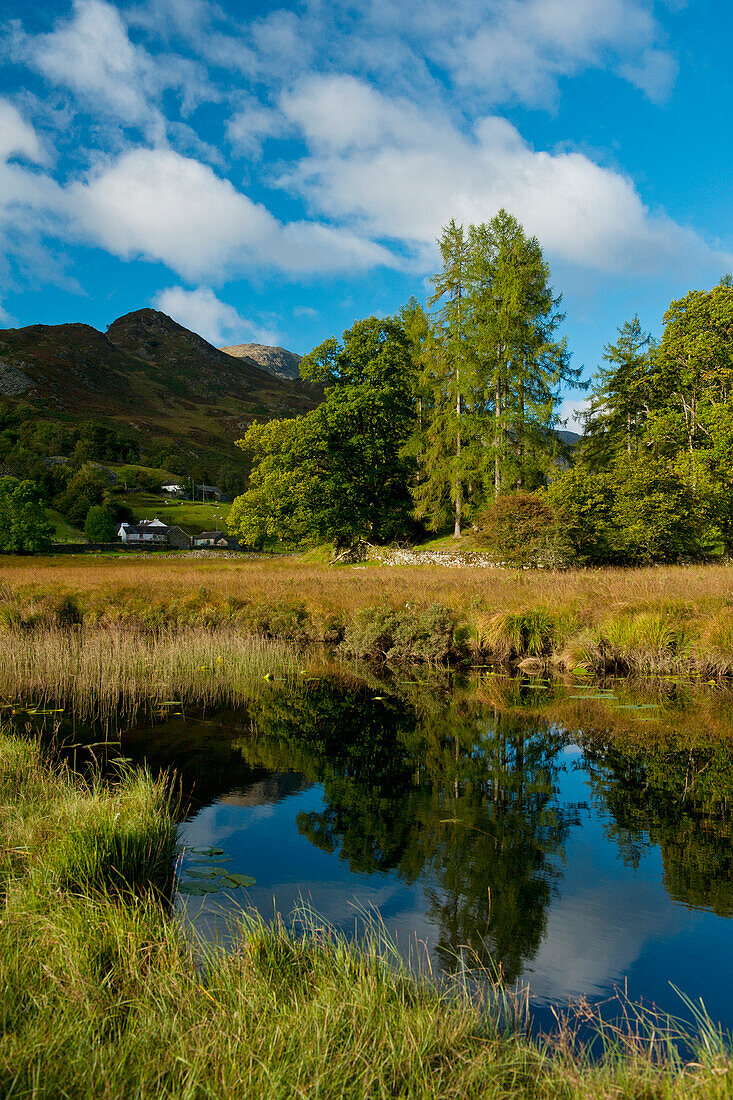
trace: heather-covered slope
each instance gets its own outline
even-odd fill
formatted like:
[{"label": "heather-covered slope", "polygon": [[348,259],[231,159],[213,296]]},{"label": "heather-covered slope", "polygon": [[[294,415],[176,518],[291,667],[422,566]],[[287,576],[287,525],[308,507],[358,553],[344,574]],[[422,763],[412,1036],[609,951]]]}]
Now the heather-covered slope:
[{"label": "heather-covered slope", "polygon": [[85,324],[42,325],[0,330],[0,404],[29,405],[44,419],[68,421],[93,418],[113,421],[137,438],[144,449],[160,445],[209,465],[207,455],[238,463],[242,459],[233,444],[253,420],[298,415],[316,406],[319,394],[306,384],[273,376],[249,358],[229,356],[159,311],[144,308],[115,320],[104,334]]}]

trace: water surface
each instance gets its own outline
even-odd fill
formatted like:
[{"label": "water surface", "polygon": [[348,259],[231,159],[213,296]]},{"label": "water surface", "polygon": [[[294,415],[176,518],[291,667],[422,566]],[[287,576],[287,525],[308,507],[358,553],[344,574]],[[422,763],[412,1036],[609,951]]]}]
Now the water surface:
[{"label": "water surface", "polygon": [[[232,914],[247,903],[269,918],[276,910],[286,916],[304,899],[336,927],[352,933],[364,908],[375,907],[405,954],[422,950],[434,969],[450,972],[493,960],[509,981],[529,984],[536,1011],[583,996],[601,1001],[618,988],[676,1014],[683,1007],[672,985],[703,1001],[713,1018],[733,1028],[733,878],[731,697],[717,688],[662,682],[646,694],[623,684],[568,686],[479,674],[470,682],[379,681],[330,676],[285,695],[277,686],[248,710],[168,719],[126,731],[122,750],[134,759],[179,769],[189,809],[182,827],[182,882],[197,883],[210,858],[223,860],[213,868],[253,877],[251,888],[179,896],[181,911],[204,935],[228,939]],[[211,846],[224,854],[201,855]]]}]

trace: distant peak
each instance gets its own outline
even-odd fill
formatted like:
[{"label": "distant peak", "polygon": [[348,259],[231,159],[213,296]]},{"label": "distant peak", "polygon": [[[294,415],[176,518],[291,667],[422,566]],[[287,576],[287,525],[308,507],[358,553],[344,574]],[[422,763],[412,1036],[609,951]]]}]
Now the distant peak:
[{"label": "distant peak", "polygon": [[299,365],[303,356],[281,347],[268,346],[255,343],[247,343],[220,348],[224,353],[237,358],[251,360],[274,376],[294,380],[300,379]]},{"label": "distant peak", "polygon": [[188,331],[163,312],[150,308],[144,308],[139,310],[133,311],[118,318],[111,324],[107,330],[108,337],[112,338],[115,333],[142,331],[162,333],[169,332],[184,332]]}]

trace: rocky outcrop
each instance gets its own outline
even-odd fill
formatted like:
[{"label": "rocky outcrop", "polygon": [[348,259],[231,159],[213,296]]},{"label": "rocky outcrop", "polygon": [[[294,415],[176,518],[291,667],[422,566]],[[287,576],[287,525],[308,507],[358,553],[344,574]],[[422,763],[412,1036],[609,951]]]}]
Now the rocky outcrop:
[{"label": "rocky outcrop", "polygon": [[268,346],[252,343],[224,347],[219,350],[233,357],[249,359],[274,376],[291,380],[300,380],[299,366],[303,356],[280,347]]},{"label": "rocky outcrop", "polygon": [[33,380],[20,368],[26,366],[25,362],[18,365],[7,362],[0,361],[0,396],[7,397],[19,396],[33,387]]}]

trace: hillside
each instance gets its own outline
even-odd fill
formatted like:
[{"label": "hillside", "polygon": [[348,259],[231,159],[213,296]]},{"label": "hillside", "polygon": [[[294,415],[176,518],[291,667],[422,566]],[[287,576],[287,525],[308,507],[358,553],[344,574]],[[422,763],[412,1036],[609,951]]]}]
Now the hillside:
[{"label": "hillside", "polygon": [[233,357],[247,359],[254,362],[273,376],[291,380],[300,380],[300,363],[303,357],[298,354],[279,347],[274,347],[251,343],[222,347],[221,351]]},{"label": "hillside", "polygon": [[165,450],[178,459],[179,473],[214,470],[225,460],[239,467],[244,459],[233,444],[255,418],[291,417],[308,411],[317,405],[318,392],[307,384],[272,375],[251,358],[229,356],[159,311],[144,308],[113,321],[105,334],[85,324],[35,325],[23,328],[0,330],[0,402],[5,407],[29,407],[44,421],[72,422],[91,418],[114,423],[137,443],[142,454]]}]

